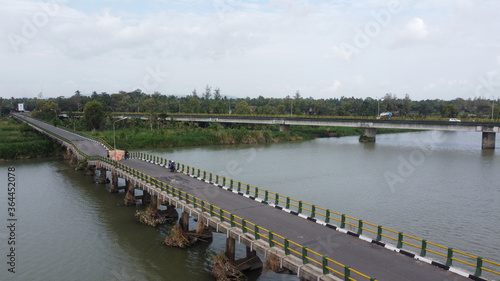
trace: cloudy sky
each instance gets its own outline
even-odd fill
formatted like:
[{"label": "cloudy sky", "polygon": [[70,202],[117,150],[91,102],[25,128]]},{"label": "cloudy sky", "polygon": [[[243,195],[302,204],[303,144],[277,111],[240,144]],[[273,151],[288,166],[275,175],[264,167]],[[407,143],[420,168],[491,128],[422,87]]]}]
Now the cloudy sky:
[{"label": "cloudy sky", "polygon": [[201,93],[207,85],[220,88],[223,95],[239,97],[285,97],[299,91],[303,97],[323,98],[356,97],[381,97],[390,92],[402,98],[406,93],[413,99],[496,98],[500,98],[500,0],[418,0],[334,0],[328,1],[284,0],[252,1],[230,0],[124,0],[48,0],[42,1],[20,0],[0,0],[0,51],[0,96],[5,98],[16,97],[35,97],[43,90],[43,97],[72,96],[77,89],[87,95],[94,91],[111,93],[140,89],[149,94],[157,91],[163,94],[187,95],[194,89]]}]

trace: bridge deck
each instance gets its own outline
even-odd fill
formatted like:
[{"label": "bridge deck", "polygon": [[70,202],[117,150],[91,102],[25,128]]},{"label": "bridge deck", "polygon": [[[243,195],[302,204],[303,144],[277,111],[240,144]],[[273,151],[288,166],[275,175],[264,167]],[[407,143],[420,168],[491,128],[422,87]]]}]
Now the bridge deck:
[{"label": "bridge deck", "polygon": [[[126,165],[145,173],[197,197],[269,230],[286,237],[308,248],[370,276],[375,277],[379,280],[451,280],[460,281],[469,279],[392,251],[377,245],[363,241],[357,238],[334,230],[310,221],[228,191],[180,173],[172,173],[163,167],[137,159],[121,160]],[[90,155],[97,155],[106,156],[107,151],[102,145],[50,125],[30,119],[30,121],[51,131],[73,141],[81,150]]]}]

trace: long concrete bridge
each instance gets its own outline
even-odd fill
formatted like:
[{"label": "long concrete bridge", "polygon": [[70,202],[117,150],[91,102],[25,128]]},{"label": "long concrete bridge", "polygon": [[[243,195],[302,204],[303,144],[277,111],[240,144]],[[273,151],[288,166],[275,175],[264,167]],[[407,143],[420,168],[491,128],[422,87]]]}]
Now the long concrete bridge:
[{"label": "long concrete bridge", "polygon": [[94,139],[20,115],[15,115],[17,119],[29,124],[38,131],[66,147],[72,158],[79,161],[87,161],[88,165],[100,171],[100,177],[106,177],[108,170],[112,176],[111,189],[118,189],[118,178],[125,179],[128,193],[139,189],[150,196],[152,201],[177,208],[181,213],[181,219],[191,216],[211,227],[213,231],[226,234],[226,255],[234,261],[236,243],[246,245],[248,257],[259,253],[266,259],[275,261],[277,270],[283,269],[303,280],[456,280],[490,280],[500,278],[500,264],[495,262],[421,239],[374,224],[259,188],[178,163],[178,172],[172,173],[166,169],[167,159],[138,152],[131,153],[129,159],[116,161],[106,157],[111,147],[102,141]]},{"label": "long concrete bridge", "polygon": [[[488,121],[461,121],[429,120],[423,119],[419,120],[394,118],[390,119],[384,119],[353,117],[345,117],[311,116],[302,117],[298,116],[276,116],[254,115],[224,115],[202,114],[171,114],[166,118],[176,121],[190,122],[221,123],[263,124],[274,125],[280,125],[280,131],[289,131],[292,125],[315,126],[344,127],[356,127],[365,129],[364,135],[375,140],[376,132],[377,128],[396,129],[419,130],[444,131],[478,132],[482,133],[482,149],[494,149],[495,145],[496,133],[500,132],[500,122]],[[127,114],[117,113],[116,115],[122,118],[136,116],[143,116],[143,114]]]}]

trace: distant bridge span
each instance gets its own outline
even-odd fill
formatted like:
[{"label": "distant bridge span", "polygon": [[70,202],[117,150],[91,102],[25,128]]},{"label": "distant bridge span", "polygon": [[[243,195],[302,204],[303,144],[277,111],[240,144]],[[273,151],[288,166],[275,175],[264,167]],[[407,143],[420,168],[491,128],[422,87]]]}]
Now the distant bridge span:
[{"label": "distant bridge span", "polygon": [[[257,124],[280,125],[280,131],[289,131],[291,125],[315,126],[344,127],[356,127],[365,129],[365,136],[375,139],[377,128],[418,130],[443,131],[482,132],[482,149],[495,149],[496,132],[500,132],[500,122],[480,122],[468,121],[460,122],[433,120],[390,119],[353,118],[310,116],[305,117],[289,116],[273,116],[251,115],[222,115],[188,114],[171,114],[166,118],[177,121],[188,122],[204,122]],[[135,114],[115,114],[118,116],[124,117],[131,116],[138,116]]]}]

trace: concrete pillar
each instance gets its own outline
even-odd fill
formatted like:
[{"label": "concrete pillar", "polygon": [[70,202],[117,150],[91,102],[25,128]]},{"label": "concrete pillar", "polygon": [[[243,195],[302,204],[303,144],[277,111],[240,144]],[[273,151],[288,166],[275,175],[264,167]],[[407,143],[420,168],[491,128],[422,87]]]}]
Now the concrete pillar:
[{"label": "concrete pillar", "polygon": [[114,171],[112,171],[112,177],[111,184],[109,192],[112,193],[114,193],[118,192],[118,174]]},{"label": "concrete pillar", "polygon": [[125,187],[126,191],[127,191],[134,187],[134,185],[132,181],[130,180],[126,180],[126,185]]},{"label": "concrete pillar", "polygon": [[135,186],[132,184],[131,184],[128,189],[125,196],[124,201],[125,206],[136,205],[137,201],[137,200],[134,195],[135,193]]},{"label": "concrete pillar", "polygon": [[235,239],[231,237],[228,237],[226,240],[226,249],[225,254],[229,260],[234,262],[235,260],[235,249],[236,245],[235,243]]},{"label": "concrete pillar", "polygon": [[103,184],[106,183],[107,179],[106,174],[106,170],[105,168],[101,168],[99,169],[100,173],[99,175],[98,182],[99,184]]},{"label": "concrete pillar", "polygon": [[376,128],[365,128],[364,134],[360,137],[359,141],[362,142],[375,142],[376,138]]},{"label": "concrete pillar", "polygon": [[158,201],[158,197],[157,195],[153,195],[151,198],[150,205],[152,207],[155,209],[158,209],[158,204],[157,206]]},{"label": "concrete pillar", "polygon": [[280,127],[280,132],[288,132],[290,131],[290,127],[292,126],[289,125],[281,124]]},{"label": "concrete pillar", "polygon": [[184,232],[190,231],[189,230],[189,214],[187,212],[183,212],[179,221],[179,225]]},{"label": "concrete pillar", "polygon": [[178,214],[177,210],[176,210],[174,205],[168,204],[167,205],[167,209],[168,210],[164,211],[167,217],[172,219],[175,222],[178,218]]},{"label": "concrete pillar", "polygon": [[255,250],[253,250],[251,251],[249,246],[246,246],[246,256],[247,258],[256,256],[257,254]]},{"label": "concrete pillar", "polygon": [[365,130],[364,135],[368,137],[372,137],[375,138],[376,136],[376,128],[365,128]]},{"label": "concrete pillar", "polygon": [[494,132],[483,132],[482,135],[482,149],[495,149],[495,143],[496,133]]},{"label": "concrete pillar", "polygon": [[143,195],[142,204],[146,204],[150,203],[151,199],[151,194],[145,190],[143,190]]}]

